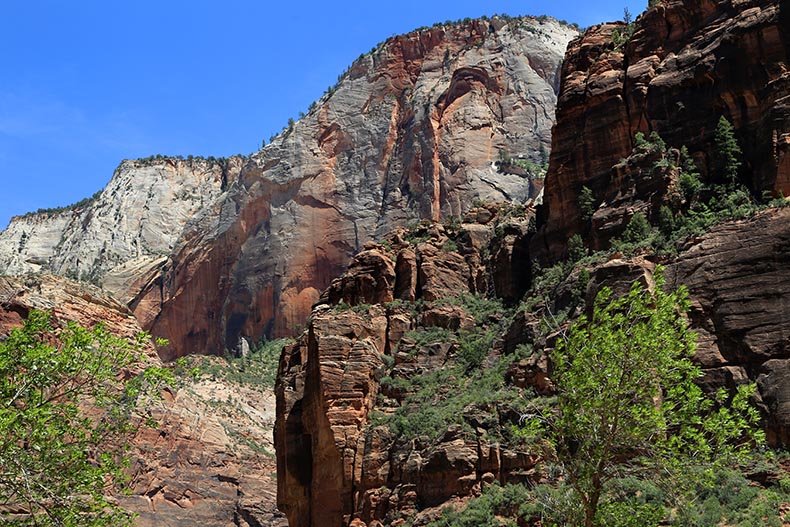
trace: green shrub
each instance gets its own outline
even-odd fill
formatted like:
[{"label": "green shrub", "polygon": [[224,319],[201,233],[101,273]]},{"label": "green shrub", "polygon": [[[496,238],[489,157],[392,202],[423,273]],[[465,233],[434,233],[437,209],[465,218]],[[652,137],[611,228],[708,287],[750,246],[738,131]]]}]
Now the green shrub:
[{"label": "green shrub", "polygon": [[516,527],[517,523],[512,519],[518,516],[518,512],[524,502],[528,499],[529,491],[525,486],[511,484],[504,487],[497,485],[490,485],[485,487],[480,497],[470,500],[463,510],[456,510],[449,507],[444,509],[440,518],[428,524],[429,527]]},{"label": "green shrub", "polygon": [[456,296],[444,298],[436,302],[439,304],[454,305],[462,307],[469,315],[473,316],[478,324],[482,324],[490,319],[504,315],[505,309],[500,300],[495,298],[488,298],[482,295],[465,292]]},{"label": "green shrub", "polygon": [[511,432],[500,425],[500,412],[510,415],[523,411],[526,401],[523,391],[505,384],[504,376],[510,363],[507,359],[501,359],[486,368],[478,368],[471,370],[460,364],[451,365],[443,369],[416,375],[408,379],[387,377],[382,379],[382,385],[405,392],[406,396],[397,410],[389,415],[378,415],[371,424],[388,426],[393,433],[405,439],[420,437],[436,440],[452,425],[460,425],[465,434],[473,436],[475,432],[472,422],[485,422],[488,429],[489,437],[504,440]]}]

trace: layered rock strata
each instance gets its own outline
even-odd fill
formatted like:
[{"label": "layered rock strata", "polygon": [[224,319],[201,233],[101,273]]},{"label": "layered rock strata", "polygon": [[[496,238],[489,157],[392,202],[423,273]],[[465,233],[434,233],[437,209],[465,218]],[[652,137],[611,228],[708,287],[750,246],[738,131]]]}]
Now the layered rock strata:
[{"label": "layered rock strata", "polygon": [[[140,306],[150,306],[152,332],[171,339],[173,354],[234,349],[242,338],[288,335],[301,328],[313,304],[367,241],[380,239],[387,233],[414,220],[459,217],[475,199],[524,201],[532,198],[528,177],[499,170],[496,163],[502,153],[539,162],[540,152],[548,146],[560,61],[568,41],[576,30],[552,20],[496,19],[430,28],[390,39],[356,61],[338,84],[300,120],[251,158],[223,197],[207,208],[187,226],[161,276],[139,295]],[[161,298],[161,310],[152,309]]]},{"label": "layered rock strata", "polygon": [[107,186],[93,198],[73,207],[40,212],[13,218],[7,229],[0,234],[0,274],[16,275],[46,271],[99,285],[125,303],[131,301],[145,284],[149,274],[158,272],[172,250],[184,226],[191,217],[218,198],[229,178],[235,178],[244,159],[236,157],[220,161],[197,158],[186,160],[170,158],[125,161],[120,164]]},{"label": "layered rock strata", "polygon": [[[471,335],[495,323],[496,315],[478,321],[468,307],[454,303],[465,294],[482,298],[496,288],[514,299],[524,293],[511,289],[512,281],[498,277],[491,260],[519,265],[512,232],[528,228],[533,211],[510,210],[512,216],[496,219],[497,207],[474,210],[460,226],[426,225],[408,233],[398,232],[384,245],[369,244],[352,262],[347,273],[333,282],[313,311],[306,332],[281,358],[277,389],[277,419],[275,435],[278,465],[278,503],[292,526],[399,525],[406,518],[417,519],[417,524],[435,516],[444,504],[456,497],[465,497],[480,491],[481,482],[540,481],[540,475],[533,471],[537,456],[498,443],[480,423],[493,419],[516,423],[519,415],[512,410],[486,408],[464,409],[464,416],[478,425],[474,433],[454,424],[435,437],[399,437],[389,425],[374,424],[373,411],[390,414],[409,402],[408,380],[454,367],[463,351],[458,335]],[[498,338],[493,348],[482,351],[493,362],[508,348]],[[414,339],[428,331],[444,336],[425,344]],[[530,383],[514,380],[511,388],[516,395]],[[381,383],[385,375],[407,384]]]},{"label": "layered rock strata", "polygon": [[[477,495],[490,482],[540,482],[539,453],[489,439],[503,423],[518,419],[491,401],[468,403],[438,437],[403,437],[390,425],[381,425],[376,421],[413,403],[409,397],[421,385],[413,380],[451,368],[473,331],[487,330],[468,308],[450,300],[463,293],[520,298],[525,291],[494,286],[502,267],[522,269],[518,246],[529,237],[530,212],[516,221],[461,224],[460,228],[433,225],[405,236],[397,233],[386,245],[370,245],[354,259],[347,273],[332,283],[313,312],[306,332],[282,356],[278,381],[275,438],[278,457],[278,502],[293,527],[323,525],[355,527],[428,523],[445,506]],[[790,310],[790,253],[790,207],[763,211],[748,219],[722,223],[700,238],[688,240],[680,255],[664,262],[668,288],[687,287],[691,298],[690,327],[699,335],[694,360],[703,368],[702,386],[710,392],[756,380],[758,388],[756,400],[766,418],[764,424],[771,445],[786,445],[790,437],[790,396],[786,387],[790,366],[790,328],[785,319]],[[523,303],[487,350],[486,367],[506,361],[505,388],[513,398],[555,395],[549,356],[569,322],[592,308],[595,295],[604,285],[624,295],[634,280],[653,287],[657,257],[648,254],[626,258],[617,254],[573,270],[558,284]],[[426,344],[419,339],[439,327],[441,336]],[[476,209],[466,220],[488,216],[486,209]],[[523,356],[523,345],[533,351]],[[432,402],[440,409],[445,401]],[[562,324],[551,331],[552,322]]]},{"label": "layered rock strata", "polygon": [[[596,25],[570,44],[564,64],[544,200],[547,208],[541,213],[542,233],[533,244],[533,251],[546,261],[562,256],[568,238],[576,232],[586,232],[578,197],[584,185],[593,191],[596,206],[605,207],[629,182],[613,167],[633,151],[635,132],[657,132],[672,147],[686,146],[705,179],[711,179],[715,160],[715,129],[721,115],[732,123],[743,151],[741,179],[756,195],[790,193],[790,73],[787,66],[790,55],[790,8],[785,1],[757,0],[742,1],[669,0],[658,3],[639,16],[630,30],[623,24]],[[604,247],[609,237],[597,238],[596,247]]]},{"label": "layered rock strata", "polygon": [[669,268],[669,277],[674,285],[684,284],[688,287],[692,304],[690,316],[693,330],[699,335],[696,359],[704,370],[703,386],[712,391],[720,387],[731,387],[750,381],[757,381],[766,421],[769,443],[776,445],[790,445],[790,391],[786,382],[790,368],[790,325],[787,318],[790,313],[790,207],[762,212],[747,220],[726,223],[714,228],[681,253]]},{"label": "layered rock strata", "polygon": [[575,29],[552,19],[498,18],[440,25],[389,39],[355,61],[338,83],[301,118],[248,161],[234,158],[222,165],[170,160],[124,163],[96,203],[53,216],[39,215],[16,219],[0,239],[4,260],[0,272],[15,273],[42,268],[99,282],[131,306],[145,328],[171,341],[166,359],[192,352],[220,353],[247,339],[291,334],[302,325],[313,303],[367,241],[379,239],[394,228],[416,220],[460,217],[475,199],[525,201],[537,197],[543,183],[509,159],[540,164],[549,147],[560,63],[568,41],[578,34]]}]

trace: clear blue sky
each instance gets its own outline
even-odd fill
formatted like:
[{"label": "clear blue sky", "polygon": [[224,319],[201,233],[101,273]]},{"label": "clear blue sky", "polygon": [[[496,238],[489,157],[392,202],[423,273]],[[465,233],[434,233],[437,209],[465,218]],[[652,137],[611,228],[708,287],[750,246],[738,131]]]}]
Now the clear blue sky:
[{"label": "clear blue sky", "polygon": [[621,18],[625,5],[635,16],[645,8],[646,1],[492,0],[303,1],[241,0],[135,0],[131,1],[85,0],[9,0],[3,4],[3,28],[0,34],[0,227],[4,228],[11,216],[40,208],[65,205],[90,195],[104,186],[121,160],[156,154],[222,156],[253,151],[319,96],[358,55],[388,37],[436,22],[498,13],[548,15],[584,26]]}]

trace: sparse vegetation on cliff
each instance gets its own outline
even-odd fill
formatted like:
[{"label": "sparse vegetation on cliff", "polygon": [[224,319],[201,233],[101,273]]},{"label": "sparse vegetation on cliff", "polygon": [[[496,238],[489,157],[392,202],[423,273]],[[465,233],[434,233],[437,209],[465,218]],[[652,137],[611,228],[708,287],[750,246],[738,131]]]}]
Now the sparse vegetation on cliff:
[{"label": "sparse vegetation on cliff", "polygon": [[[637,250],[647,249],[663,254],[675,253],[686,239],[703,234],[716,224],[729,220],[746,218],[767,207],[788,206],[782,196],[775,199],[769,193],[759,201],[738,179],[740,149],[728,121],[722,117],[714,135],[716,153],[706,182],[702,180],[699,171],[685,146],[678,149],[670,148],[655,131],[647,138],[641,133],[635,134],[633,155],[619,163],[628,167],[633,160],[638,167],[642,159],[656,159],[649,165],[634,170],[645,170],[652,174],[669,174],[677,180],[658,207],[635,212],[631,215],[620,234],[611,240],[610,249],[632,255]],[[590,222],[600,202],[586,185],[581,191],[578,200],[580,215],[583,221]]]},{"label": "sparse vegetation on cliff", "polygon": [[405,376],[402,370],[392,370],[393,363],[381,383],[384,393],[403,398],[395,411],[388,415],[381,414],[374,418],[375,425],[387,425],[396,434],[406,438],[427,437],[434,442],[453,425],[458,425],[463,433],[473,438],[476,426],[486,421],[491,440],[504,440],[510,433],[510,427],[497,425],[504,414],[518,415],[523,409],[527,394],[506,384],[505,375],[514,357],[503,357],[484,362],[494,346],[494,341],[507,325],[510,313],[498,301],[467,293],[454,297],[448,297],[429,304],[421,303],[416,307],[418,311],[426,311],[438,306],[458,306],[476,321],[474,328],[453,330],[437,327],[420,328],[405,334],[398,352],[405,352],[414,357],[435,346],[450,346],[452,355],[446,367],[412,376]]},{"label": "sparse vegetation on cliff", "polygon": [[218,358],[214,357],[208,358],[197,356],[182,357],[174,366],[176,375],[183,378],[199,378],[205,375],[214,380],[221,379],[226,382],[234,383],[258,390],[269,390],[273,388],[275,383],[279,357],[284,346],[290,344],[292,339],[262,340],[250,350],[246,356],[236,356],[227,352],[224,357]]},{"label": "sparse vegetation on cliff", "polygon": [[70,205],[47,208],[39,208],[38,210],[24,214],[20,217],[25,218],[30,217],[35,215],[52,216],[60,214],[64,212],[81,210],[91,205],[98,200],[103,191],[99,190],[89,197],[80,200]]}]

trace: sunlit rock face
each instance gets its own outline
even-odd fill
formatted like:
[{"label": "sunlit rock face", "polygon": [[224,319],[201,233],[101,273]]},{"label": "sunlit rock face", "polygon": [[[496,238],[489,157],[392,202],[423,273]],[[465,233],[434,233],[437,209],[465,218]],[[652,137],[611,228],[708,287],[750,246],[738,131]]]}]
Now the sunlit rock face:
[{"label": "sunlit rock face", "polygon": [[578,32],[553,20],[497,19],[439,26],[392,38],[354,62],[332,93],[321,98],[308,114],[255,155],[230,184],[226,193],[189,222],[162,273],[138,298],[148,312],[161,299],[161,312],[148,324],[154,333],[171,339],[172,353],[209,352],[235,347],[241,338],[292,334],[300,329],[320,293],[368,240],[378,240],[394,228],[417,220],[459,217],[476,199],[525,201],[534,197],[539,187],[526,176],[497,168],[501,154],[540,162],[541,151],[548,151],[560,63],[568,41]]},{"label": "sunlit rock face", "polygon": [[43,271],[88,281],[101,286],[123,302],[128,302],[137,295],[146,276],[154,270],[158,270],[172,250],[186,222],[197,212],[218,198],[229,175],[238,174],[243,159],[237,157],[219,162],[197,158],[188,160],[167,158],[127,161],[122,162],[106,187],[93,198],[73,207],[62,210],[43,211],[13,218],[7,229],[0,234],[0,274],[15,275]]}]

